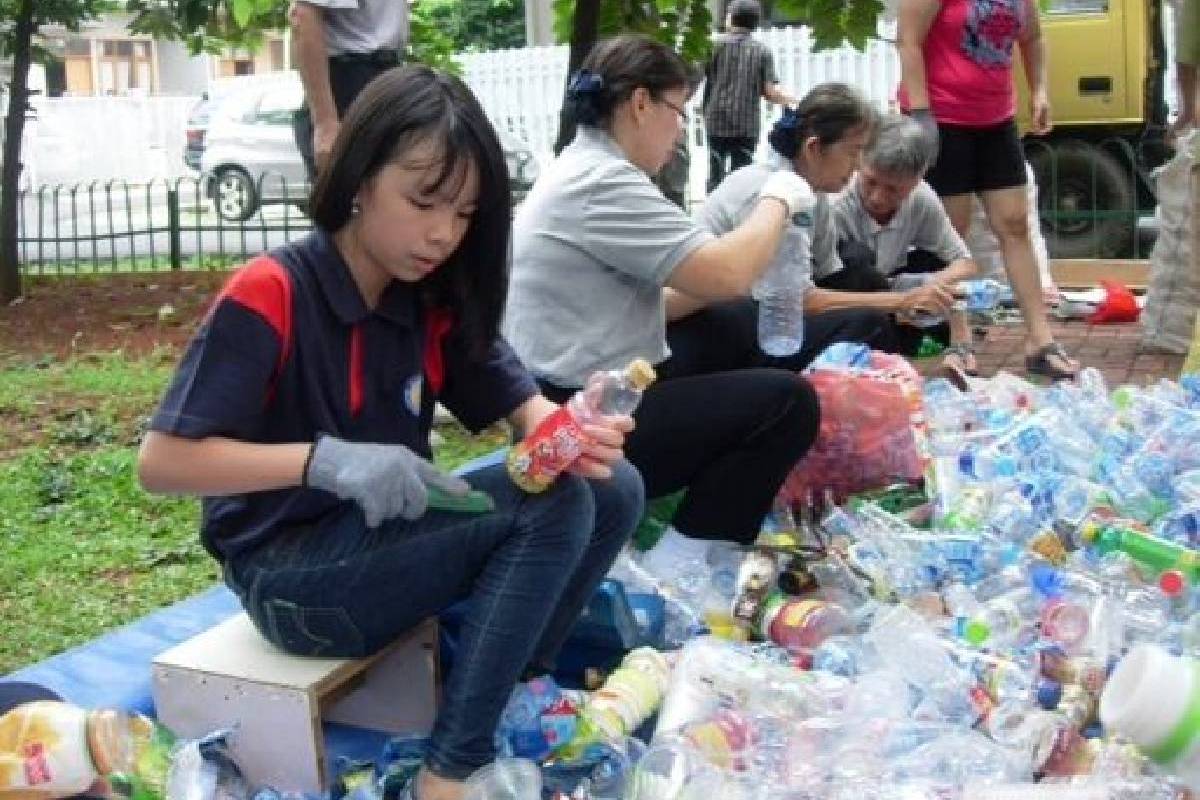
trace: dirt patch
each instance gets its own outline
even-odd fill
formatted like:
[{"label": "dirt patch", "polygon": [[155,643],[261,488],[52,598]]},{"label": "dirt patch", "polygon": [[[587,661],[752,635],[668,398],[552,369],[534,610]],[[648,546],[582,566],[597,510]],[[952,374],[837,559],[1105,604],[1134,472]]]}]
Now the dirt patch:
[{"label": "dirt patch", "polygon": [[163,347],[176,348],[186,343],[217,290],[229,275],[225,272],[182,272],[140,275],[112,275],[26,280],[24,298],[0,309],[0,355],[62,358],[83,353],[121,350],[133,356],[145,355]]}]

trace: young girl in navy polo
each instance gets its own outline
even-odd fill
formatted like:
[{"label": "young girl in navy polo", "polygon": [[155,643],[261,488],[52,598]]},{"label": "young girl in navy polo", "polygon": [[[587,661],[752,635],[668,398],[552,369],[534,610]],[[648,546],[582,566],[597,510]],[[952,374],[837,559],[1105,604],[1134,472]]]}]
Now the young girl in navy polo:
[{"label": "young girl in navy polo", "polygon": [[[507,173],[499,142],[477,101],[458,79],[421,67],[400,67],[378,77],[347,113],[328,166],[314,187],[312,235],[251,261],[231,278],[191,343],[142,443],[138,473],[147,490],[203,496],[202,541],[222,565],[225,578],[264,637],[296,655],[355,657],[376,651],[425,618],[463,600],[469,605],[456,666],[448,676],[426,763],[414,787],[420,800],[458,800],[464,778],[493,758],[493,729],[513,687],[524,672],[548,670],[572,623],[636,525],[644,504],[641,477],[621,456],[631,419],[611,418],[587,430],[594,440],[577,466],[545,493],[530,496],[513,485],[500,464],[456,479],[431,464],[428,438],[435,400],[475,431],[504,416],[524,432],[555,410],[497,332],[506,292],[510,204]],[[428,507],[431,490],[460,496],[472,486],[492,496],[496,509],[472,516]]]}]

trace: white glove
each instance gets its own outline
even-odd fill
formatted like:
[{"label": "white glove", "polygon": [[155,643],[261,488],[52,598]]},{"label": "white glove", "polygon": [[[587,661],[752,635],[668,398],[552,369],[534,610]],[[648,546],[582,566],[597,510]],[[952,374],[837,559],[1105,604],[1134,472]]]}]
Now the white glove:
[{"label": "white glove", "polygon": [[771,173],[764,183],[759,193],[759,197],[770,197],[780,200],[787,206],[789,217],[802,212],[810,212],[816,205],[816,196],[807,181],[790,169],[780,169]]}]

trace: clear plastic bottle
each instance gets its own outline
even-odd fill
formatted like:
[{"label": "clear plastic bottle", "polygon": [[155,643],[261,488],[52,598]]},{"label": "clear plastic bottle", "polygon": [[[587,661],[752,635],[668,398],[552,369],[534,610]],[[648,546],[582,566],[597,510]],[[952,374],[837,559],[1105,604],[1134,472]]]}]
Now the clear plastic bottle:
[{"label": "clear plastic bottle", "polygon": [[1008,292],[1008,287],[993,279],[985,279],[963,280],[956,285],[956,294],[961,295],[961,299],[956,302],[956,307],[969,312],[980,312],[994,310]]},{"label": "clear plastic bottle", "polygon": [[662,654],[652,648],[642,647],[628,653],[617,668],[608,677],[603,685],[591,695],[580,712],[574,734],[558,753],[569,760],[581,757],[591,745],[602,742],[616,742],[631,734],[658,710],[670,680],[671,668]]},{"label": "clear plastic bottle", "polygon": [[465,800],[539,800],[542,796],[542,783],[540,770],[534,762],[523,759],[508,759],[502,758],[482,767],[465,780]]},{"label": "clear plastic bottle", "polygon": [[958,454],[958,465],[961,473],[977,480],[991,480],[1014,477],[1018,471],[1017,459],[1001,448],[993,446],[981,447],[969,445]]},{"label": "clear plastic bottle", "polygon": [[643,392],[656,378],[653,367],[646,360],[638,358],[631,362],[625,369],[598,372],[589,377],[587,384],[556,411],[548,416],[529,434],[509,451],[506,468],[513,481],[527,492],[536,493],[546,490],[559,475],[581,455],[586,439],[582,426],[604,415],[629,415],[636,408]]},{"label": "clear plastic bottle", "polygon": [[779,357],[793,355],[799,351],[803,340],[804,322],[804,309],[803,274],[793,266],[798,263],[807,263],[810,258],[813,222],[811,212],[802,210],[793,216],[774,260],[760,280],[755,293],[759,300],[758,321],[758,336],[760,347],[767,355]]},{"label": "clear plastic bottle", "polygon": [[873,646],[881,661],[900,674],[912,685],[924,690],[940,682],[952,682],[966,678],[952,661],[945,643],[941,641],[925,619],[912,609],[897,604],[878,616],[865,636],[867,642]]},{"label": "clear plastic bottle", "polygon": [[841,606],[821,600],[803,599],[791,599],[777,594],[767,599],[763,607],[759,624],[759,632],[763,639],[773,641],[786,649],[792,656],[804,659],[806,667],[811,659],[812,652],[832,635],[849,632],[851,625],[850,617]]},{"label": "clear plastic bottle", "polygon": [[150,779],[160,785],[166,774],[142,776],[135,771],[143,754],[154,745],[156,725],[146,718],[111,709],[87,710],[66,702],[36,701],[17,706],[0,717],[0,797],[15,796],[63,797],[84,793],[99,779],[120,776],[126,781],[143,782]]}]

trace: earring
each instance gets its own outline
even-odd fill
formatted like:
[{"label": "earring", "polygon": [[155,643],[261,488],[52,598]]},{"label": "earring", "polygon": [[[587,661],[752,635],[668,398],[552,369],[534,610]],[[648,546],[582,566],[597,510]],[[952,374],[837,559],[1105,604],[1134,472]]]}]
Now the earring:
[{"label": "earring", "polygon": [[358,200],[354,199],[351,205],[350,212],[351,216],[357,216],[361,211],[361,207]]}]

